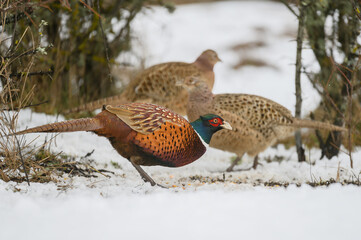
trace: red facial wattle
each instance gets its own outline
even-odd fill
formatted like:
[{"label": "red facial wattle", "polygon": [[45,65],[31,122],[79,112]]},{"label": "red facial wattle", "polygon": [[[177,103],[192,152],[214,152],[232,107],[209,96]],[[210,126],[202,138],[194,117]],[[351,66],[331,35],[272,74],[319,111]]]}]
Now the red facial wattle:
[{"label": "red facial wattle", "polygon": [[214,118],[210,120],[209,121],[210,125],[214,127],[217,127],[222,124],[222,120],[219,118]]}]

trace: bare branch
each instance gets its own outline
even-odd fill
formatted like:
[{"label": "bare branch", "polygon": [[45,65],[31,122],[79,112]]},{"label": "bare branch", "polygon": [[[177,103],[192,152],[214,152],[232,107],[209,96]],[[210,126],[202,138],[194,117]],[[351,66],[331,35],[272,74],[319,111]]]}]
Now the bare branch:
[{"label": "bare branch", "polygon": [[0,110],[2,111],[18,111],[22,109],[24,109],[30,107],[38,106],[49,102],[49,100],[48,100],[35,104],[30,104],[22,107],[14,108],[4,108]]},{"label": "bare branch", "polygon": [[[296,62],[295,85],[296,98],[295,115],[296,118],[300,118],[301,116],[302,97],[301,94],[302,94],[301,87],[301,79],[302,57],[302,47],[303,43],[304,25],[304,8],[302,4],[299,6],[300,14],[297,21],[299,21],[297,37],[297,45]],[[298,155],[298,161],[300,162],[305,161],[304,149],[302,148],[302,144],[301,133],[299,129],[295,134],[295,138],[297,151]]]},{"label": "bare branch", "polygon": [[281,2],[288,8],[291,12],[292,13],[298,18],[300,18],[300,17],[292,8],[286,0],[278,0]]},{"label": "bare branch", "polygon": [[98,12],[97,12],[90,6],[83,1],[82,0],[78,0],[91,11],[100,18],[102,18]]},{"label": "bare branch", "polygon": [[42,75],[49,75],[54,73],[54,70],[50,70],[52,71],[44,71],[28,72],[14,73],[10,74],[11,79],[12,78],[14,77],[19,78],[25,75],[29,76]]},{"label": "bare branch", "polygon": [[[110,63],[109,52],[109,48],[107,38],[104,32],[102,21],[102,20],[99,16],[99,25],[101,30],[104,46],[104,50],[107,62],[108,72],[108,77],[111,82],[112,80],[111,70]],[[99,14],[100,12],[100,0],[97,0],[97,7]]]}]

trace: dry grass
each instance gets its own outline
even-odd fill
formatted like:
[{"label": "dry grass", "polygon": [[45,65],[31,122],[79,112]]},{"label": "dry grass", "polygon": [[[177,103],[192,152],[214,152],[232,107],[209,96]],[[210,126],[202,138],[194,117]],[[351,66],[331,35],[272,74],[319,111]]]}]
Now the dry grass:
[{"label": "dry grass", "polygon": [[[98,170],[91,166],[91,163],[88,159],[91,153],[82,158],[80,162],[71,157],[61,153],[53,153],[50,148],[52,139],[45,141],[42,145],[37,147],[33,146],[32,141],[27,142],[23,136],[9,135],[10,134],[16,132],[17,120],[23,105],[18,103],[27,103],[27,101],[23,101],[19,98],[24,94],[20,94],[14,98],[18,104],[16,108],[12,106],[11,102],[2,101],[3,105],[8,107],[3,108],[0,112],[0,179],[6,182],[10,181],[21,182],[27,181],[30,185],[30,182],[47,182],[52,181],[57,182],[57,179],[66,173],[70,176],[97,177],[96,173],[108,172],[105,170]],[[1,92],[3,95],[5,91],[12,92],[21,92],[20,90],[9,87]],[[29,93],[23,98],[31,100]]]},{"label": "dry grass", "polygon": [[79,161],[72,157],[61,153],[53,153],[51,150],[51,144],[52,139],[44,142],[41,146],[35,147],[31,142],[27,142],[23,136],[10,136],[7,134],[15,132],[17,117],[20,112],[14,111],[3,111],[1,113],[1,120],[0,133],[1,137],[0,146],[0,179],[6,182],[10,181],[21,182],[27,181],[30,185],[30,182],[47,182],[52,181],[57,182],[57,180],[65,174],[69,176],[97,177],[96,173],[104,175],[104,172],[109,172],[102,169],[98,170],[91,166],[93,162],[88,158],[91,156],[92,152],[83,157]]},{"label": "dry grass", "polygon": [[[10,181],[21,182],[40,182],[57,181],[58,177],[66,173],[71,176],[76,175],[88,177],[95,177],[94,173],[101,173],[105,170],[95,170],[87,160],[90,155],[83,158],[81,162],[78,162],[73,158],[60,153],[55,154],[51,151],[49,141],[44,142],[41,146],[36,147],[22,136],[8,135],[16,132],[18,119],[21,110],[30,106],[34,106],[33,101],[35,84],[32,88],[25,90],[25,86],[30,77],[29,73],[33,73],[35,59],[44,53],[40,46],[39,32],[32,32],[29,27],[22,32],[16,32],[17,22],[12,20],[16,16],[21,16],[20,12],[27,16],[26,9],[20,2],[15,3],[8,0],[0,3],[0,9],[9,9],[0,12],[0,20],[2,28],[0,34],[0,119],[0,179],[6,182]],[[27,49],[22,49],[22,39],[32,39],[32,45]]]}]

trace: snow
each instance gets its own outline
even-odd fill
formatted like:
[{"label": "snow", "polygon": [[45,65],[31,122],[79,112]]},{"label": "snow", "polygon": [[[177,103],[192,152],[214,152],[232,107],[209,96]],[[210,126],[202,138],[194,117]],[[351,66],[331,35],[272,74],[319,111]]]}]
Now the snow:
[{"label": "snow", "polygon": [[[330,160],[319,160],[320,150],[306,149],[307,163],[298,163],[295,148],[286,149],[283,145],[268,149],[259,155],[262,165],[255,170],[225,173],[233,154],[210,148],[202,158],[192,164],[179,168],[143,167],[158,182],[171,188],[165,189],[151,186],[143,182],[129,162],[117,154],[107,140],[90,133],[68,133],[58,135],[52,144],[51,150],[75,156],[77,160],[94,149],[94,153],[90,157],[97,168],[103,168],[114,172],[110,178],[99,174],[97,178],[69,177],[65,175],[55,183],[33,183],[28,187],[26,183],[0,182],[0,239],[181,239],[222,239],[233,238],[256,239],[357,239],[359,232],[356,224],[360,218],[361,188],[351,185],[344,186],[339,183],[324,187],[311,188],[306,182],[318,182],[337,178],[339,173],[339,181],[358,179],[361,172],[360,152],[357,148],[353,155],[355,168],[350,169],[349,158],[344,152]],[[174,14],[168,14],[163,8],[153,8],[144,11],[134,22],[137,52],[120,56],[118,61],[133,61],[138,64],[137,56],[146,56],[147,66],[163,61],[193,61],[204,49],[211,48],[216,50],[223,61],[215,67],[216,77],[215,92],[237,92],[252,93],[273,99],[294,111],[294,70],[295,48],[294,36],[297,26],[296,18],[281,4],[274,2],[234,1],[230,2],[187,5],[179,6]],[[64,120],[62,116],[56,117],[24,110],[19,115],[19,129]],[[304,116],[316,106],[320,99],[303,76]],[[231,67],[245,55],[266,61],[271,67],[246,67],[235,70]],[[259,39],[264,40],[266,46],[242,52],[232,50],[232,46]],[[38,146],[54,135],[30,134],[24,137]],[[317,68],[310,53],[306,52],[303,60],[313,68]],[[287,188],[279,186],[267,187],[263,185],[270,182],[291,183]],[[236,169],[247,168],[253,159],[246,159]],[[113,167],[111,161],[119,163],[120,168]],[[283,161],[274,160],[281,156]]]},{"label": "snow", "polygon": [[305,186],[299,189],[294,187],[283,189],[270,190],[259,188],[248,190],[227,192],[223,190],[205,191],[190,193],[168,193],[164,190],[156,193],[140,195],[136,194],[123,194],[105,198],[95,193],[83,192],[60,194],[56,197],[37,197],[26,195],[19,196],[6,194],[5,201],[2,197],[0,208],[2,215],[0,222],[2,239],[23,239],[25,235],[29,239],[116,239],[225,239],[236,238],[259,239],[355,239],[359,231],[355,225],[359,217],[360,188],[350,187],[333,186],[327,189],[313,189]]}]

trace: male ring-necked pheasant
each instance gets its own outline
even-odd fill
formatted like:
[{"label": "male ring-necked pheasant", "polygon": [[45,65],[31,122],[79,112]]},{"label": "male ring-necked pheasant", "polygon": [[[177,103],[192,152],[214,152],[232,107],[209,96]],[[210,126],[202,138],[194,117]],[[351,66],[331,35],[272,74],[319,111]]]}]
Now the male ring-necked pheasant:
[{"label": "male ring-necked pheasant", "polygon": [[189,98],[187,108],[187,117],[191,121],[206,113],[219,114],[232,125],[233,130],[223,130],[215,133],[210,143],[210,146],[237,154],[237,158],[226,171],[232,171],[235,165],[240,161],[242,156],[246,153],[251,156],[256,156],[254,161],[253,168],[257,167],[257,155],[276,142],[292,135],[297,128],[310,128],[323,129],[333,131],[345,131],[345,128],[326,123],[315,121],[295,118],[288,109],[273,101],[259,96],[246,94],[213,94],[206,84],[197,77],[190,77],[177,84],[185,87],[189,92]]},{"label": "male ring-necked pheasant", "polygon": [[187,91],[186,91],[180,87],[175,86],[176,82],[183,79],[188,76],[198,76],[205,81],[208,87],[212,90],[214,83],[214,74],[213,69],[215,64],[220,61],[220,60],[216,52],[212,50],[205,50],[193,63],[177,62],[168,62],[155,65],[144,70],[133,79],[121,94],[115,96],[94,101],[66,111],[65,113],[69,113],[83,111],[91,111],[100,108],[104,105],[116,105],[129,102],[145,102],[157,104],[168,108],[182,115],[186,115],[186,107]]},{"label": "male ring-necked pheasant", "polygon": [[119,105],[115,107],[109,105],[104,107],[103,111],[92,118],[87,118],[77,119],[61,122],[48,124],[14,133],[17,135],[22,134],[42,132],[58,132],[91,131],[98,135],[108,138],[110,142],[120,155],[128,159],[140,174],[144,181],[149,181],[153,187],[156,183],[152,179],[139,165],[149,166],[158,165],[170,167],[178,167],[186,165],[198,159],[205,153],[206,149],[199,137],[197,133],[200,135],[204,142],[209,143],[213,134],[223,128],[231,129],[231,126],[220,117],[212,114],[205,114],[193,122],[189,123],[186,119],[170,110],[160,106],[146,103],[132,103]]}]

